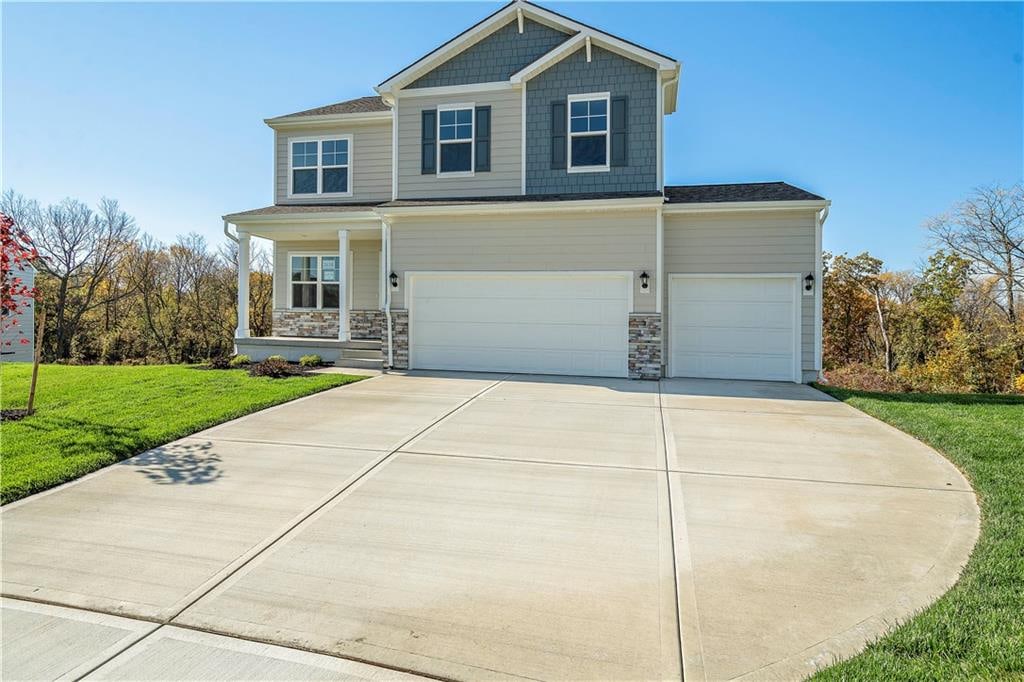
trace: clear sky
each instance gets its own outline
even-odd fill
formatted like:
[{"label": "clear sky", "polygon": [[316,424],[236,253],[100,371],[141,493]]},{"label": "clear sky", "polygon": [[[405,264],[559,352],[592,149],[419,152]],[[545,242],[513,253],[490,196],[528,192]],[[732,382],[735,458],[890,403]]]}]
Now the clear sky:
[{"label": "clear sky", "polygon": [[[761,3],[549,3],[545,6],[673,56],[683,62],[678,111],[666,121],[666,181],[671,184],[784,180],[828,197],[834,202],[823,245],[834,252],[869,250],[895,269],[919,264],[927,246],[921,221],[943,211],[977,185],[1020,182],[1024,165],[1022,65],[1023,4]],[[220,240],[220,215],[272,203],[272,135],[261,119],[370,93],[372,86],[500,6],[497,2],[388,4],[3,4],[3,114],[2,185],[47,202],[71,195],[92,203],[105,195],[119,199],[145,230],[165,241],[192,230]]]}]

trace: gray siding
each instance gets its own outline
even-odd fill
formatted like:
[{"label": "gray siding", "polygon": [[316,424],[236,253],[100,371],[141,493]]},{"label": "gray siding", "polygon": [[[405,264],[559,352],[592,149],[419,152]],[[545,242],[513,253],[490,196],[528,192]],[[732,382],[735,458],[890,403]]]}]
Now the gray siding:
[{"label": "gray siding", "polygon": [[[378,283],[380,240],[350,240],[349,244],[352,255],[352,309],[379,309]],[[281,309],[288,308],[288,290],[290,278],[289,252],[334,255],[338,253],[338,241],[280,241],[275,243],[275,259],[273,273],[274,295],[274,307]]]},{"label": "gray siding", "polygon": [[[653,69],[601,48],[593,46],[591,63],[586,62],[585,48],[580,49],[527,82],[527,173],[526,194],[583,192],[646,191],[657,190],[657,72]],[[628,166],[612,167],[608,172],[568,173],[565,169],[553,170],[550,163],[551,106],[554,101],[566,101],[567,95],[609,91],[612,97],[625,96],[629,98]]]},{"label": "gray siding", "polygon": [[[386,201],[391,199],[392,189],[391,164],[392,146],[391,121],[387,119],[370,123],[351,123],[297,131],[275,131],[275,204],[303,204],[344,201]],[[288,142],[290,138],[318,137],[332,135],[352,134],[352,149],[350,157],[350,173],[353,195],[342,199],[332,198],[326,199],[315,196],[296,198],[288,198],[289,159]]]},{"label": "gray siding", "polygon": [[[758,273],[807,273],[815,270],[815,220],[812,212],[751,212],[733,214],[674,216],[667,213],[664,218],[664,254],[666,274]],[[802,370],[814,370],[815,328],[814,296],[801,296],[801,342]],[[664,289],[666,318],[664,326],[668,350],[668,288]]]},{"label": "gray siding", "polygon": [[[398,193],[400,198],[421,198],[513,195],[521,193],[521,134],[522,102],[520,92],[508,89],[455,96],[403,98],[398,103],[399,135],[399,184]],[[450,103],[472,103],[478,106],[491,105],[491,171],[477,172],[471,177],[447,177],[421,174],[421,111]]]},{"label": "gray siding", "polygon": [[513,20],[490,35],[411,83],[407,88],[438,87],[508,80],[510,76],[569,38],[568,34],[531,20],[525,20],[523,33],[519,34],[517,20]]},{"label": "gray siding", "polygon": [[[412,219],[397,221],[392,228],[392,268],[401,278],[400,291],[393,295],[393,308],[405,307],[405,271],[634,271],[634,312],[654,312],[655,296],[640,289],[639,275],[643,270],[655,273],[656,222],[653,211],[626,212],[584,212],[568,214]],[[652,277],[649,291],[653,292],[656,285]]]},{"label": "gray siding", "polygon": [[[3,333],[0,339],[0,362],[30,362],[34,360],[35,331],[34,306],[28,298],[16,297],[29,305],[16,317],[16,325],[11,320],[5,321]],[[36,270],[30,266],[23,268],[18,268],[12,271],[13,276],[21,278],[26,286],[34,286]]]}]

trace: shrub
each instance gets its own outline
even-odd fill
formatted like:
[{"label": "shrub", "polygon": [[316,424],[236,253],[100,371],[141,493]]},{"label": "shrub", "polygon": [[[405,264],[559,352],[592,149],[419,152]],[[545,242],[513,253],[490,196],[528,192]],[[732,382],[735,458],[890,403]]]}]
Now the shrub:
[{"label": "shrub", "polygon": [[299,360],[299,365],[303,367],[318,367],[324,364],[321,356],[314,354],[310,354],[308,355],[303,355]]},{"label": "shrub", "polygon": [[228,363],[231,368],[236,368],[251,365],[251,360],[249,356],[244,354],[239,354],[231,357]]},{"label": "shrub", "polygon": [[274,357],[270,357],[263,361],[250,365],[249,370],[249,375],[255,377],[260,377],[281,378],[295,375],[302,374],[302,370],[298,367],[291,365],[285,360]]},{"label": "shrub", "polygon": [[232,357],[222,355],[220,356],[215,356],[210,358],[206,364],[209,369],[216,369],[223,370],[231,367]]},{"label": "shrub", "polygon": [[874,392],[906,392],[912,390],[912,385],[902,373],[893,373],[887,372],[883,369],[860,363],[856,363],[827,371],[825,375],[830,385],[844,388]]},{"label": "shrub", "polygon": [[287,360],[284,356],[277,354],[266,357],[266,360],[271,360],[283,362],[287,362]]},{"label": "shrub", "polygon": [[1016,377],[1014,381],[1014,390],[1019,393],[1024,393],[1024,373]]}]

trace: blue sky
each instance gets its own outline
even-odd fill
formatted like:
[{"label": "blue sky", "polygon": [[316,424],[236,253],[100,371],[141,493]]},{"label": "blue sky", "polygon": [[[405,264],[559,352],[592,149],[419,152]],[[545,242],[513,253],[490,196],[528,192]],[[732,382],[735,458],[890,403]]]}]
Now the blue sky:
[{"label": "blue sky", "polygon": [[[786,180],[834,200],[823,245],[834,252],[869,250],[895,269],[919,264],[927,246],[921,221],[943,211],[977,185],[1020,182],[1024,171],[1023,4],[733,3],[554,3],[545,6],[671,55],[684,62],[678,108],[666,125],[666,179],[669,184]],[[497,8],[499,3],[391,4],[5,4],[3,8],[3,88],[2,185],[47,202],[71,195],[93,203],[104,195],[119,199],[145,230],[165,241],[192,230],[220,240],[220,215],[272,203],[272,135],[261,119],[370,93],[374,84]]]}]

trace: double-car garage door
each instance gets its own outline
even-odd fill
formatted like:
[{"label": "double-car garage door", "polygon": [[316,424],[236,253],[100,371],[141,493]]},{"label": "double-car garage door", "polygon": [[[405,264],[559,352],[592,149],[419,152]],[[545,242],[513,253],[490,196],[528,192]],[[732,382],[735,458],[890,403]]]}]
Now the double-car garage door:
[{"label": "double-car garage door", "polygon": [[[409,273],[408,287],[410,367],[420,369],[439,369],[625,377],[628,365],[628,320],[632,305],[633,273],[598,272],[490,273],[448,272],[444,273]],[[799,294],[794,276],[752,275],[674,275],[669,278],[667,319],[669,344],[667,349],[668,376],[799,381],[798,364]]]},{"label": "double-car garage door", "polygon": [[421,369],[444,369],[621,377],[627,376],[628,317],[632,304],[632,273],[581,273],[577,272],[513,273],[416,273],[408,276],[408,286],[410,367]]}]

